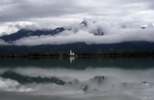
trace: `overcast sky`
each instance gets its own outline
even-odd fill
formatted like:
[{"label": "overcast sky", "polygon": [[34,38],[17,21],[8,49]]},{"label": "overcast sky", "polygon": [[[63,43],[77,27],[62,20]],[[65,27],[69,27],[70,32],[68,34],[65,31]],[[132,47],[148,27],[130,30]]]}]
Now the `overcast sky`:
[{"label": "overcast sky", "polygon": [[[53,28],[53,26],[60,26],[72,24],[81,22],[83,19],[94,20],[86,29],[74,25],[74,29],[78,28],[78,32],[74,32],[73,30],[64,32],[67,33],[60,36],[54,37],[50,36],[30,37],[20,39],[14,42],[18,45],[36,45],[50,43],[60,43],[56,41],[62,40],[61,44],[62,43],[75,42],[82,41],[88,43],[112,43],[124,41],[138,40],[153,41],[154,35],[153,36],[154,30],[154,0],[0,0],[0,35],[9,34],[13,33],[22,27],[28,26],[33,28],[32,26]],[[101,28],[105,34],[104,36],[98,38],[97,36],[91,35],[92,31],[97,30],[97,28]],[[144,30],[139,27],[146,24],[153,26]],[[121,26],[123,25],[127,25],[127,29],[123,29]],[[9,28],[15,25],[15,26],[20,28]],[[5,41],[0,41],[0,43],[5,44]],[[120,26],[120,28],[118,27],[116,26]]]},{"label": "overcast sky", "polygon": [[136,23],[153,23],[154,21],[154,0],[0,0],[0,23],[11,23],[23,21],[40,23],[41,24],[46,24],[50,23],[51,24],[60,25],[60,24],[64,25],[67,23],[79,22],[80,21],[84,18],[89,18],[102,20],[112,22]]}]

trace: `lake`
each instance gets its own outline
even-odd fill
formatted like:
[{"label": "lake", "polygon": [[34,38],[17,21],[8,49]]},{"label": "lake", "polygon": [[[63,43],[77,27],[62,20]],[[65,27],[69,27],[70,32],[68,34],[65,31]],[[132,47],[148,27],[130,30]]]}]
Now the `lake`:
[{"label": "lake", "polygon": [[141,58],[136,59],[131,58],[127,59],[117,58],[112,59],[110,58],[97,58],[81,59],[70,57],[71,58],[49,59],[1,59],[0,62],[0,100],[154,100],[154,59],[146,58],[147,59]]}]

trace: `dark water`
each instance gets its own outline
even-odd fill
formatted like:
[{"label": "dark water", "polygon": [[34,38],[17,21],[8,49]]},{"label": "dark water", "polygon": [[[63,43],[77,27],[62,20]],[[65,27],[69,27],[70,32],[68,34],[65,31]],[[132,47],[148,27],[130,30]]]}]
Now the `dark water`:
[{"label": "dark water", "polygon": [[150,100],[154,99],[153,92],[154,94],[154,59],[143,59],[145,58],[139,59],[102,59],[98,58],[92,59],[85,59],[68,58],[64,59],[0,59],[0,100],[24,100],[22,99],[24,96],[25,100],[95,100]]},{"label": "dark water", "polygon": [[15,68],[19,67],[23,68],[30,67],[49,68],[62,68],[73,69],[80,70],[85,69],[89,67],[94,68],[114,68],[131,69],[144,69],[153,68],[154,66],[154,59],[150,58],[148,59],[147,57],[146,59],[142,58],[141,59],[137,58],[137,59],[130,58],[126,59],[128,58],[122,59],[124,58],[118,59],[119,58],[111,59],[100,59],[96,58],[92,59],[81,59],[71,58],[68,58],[64,59],[1,59],[0,62],[0,68]]}]

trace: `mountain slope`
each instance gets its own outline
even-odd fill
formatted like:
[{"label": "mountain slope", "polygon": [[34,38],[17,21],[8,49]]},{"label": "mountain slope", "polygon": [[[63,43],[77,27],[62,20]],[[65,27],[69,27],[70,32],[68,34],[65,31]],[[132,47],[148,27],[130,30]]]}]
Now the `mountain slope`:
[{"label": "mountain slope", "polygon": [[12,34],[8,35],[1,36],[0,39],[11,42],[12,41],[18,40],[18,39],[31,36],[35,36],[48,35],[55,35],[59,33],[64,31],[65,29],[62,27],[58,27],[58,28],[51,30],[46,30],[48,29],[44,30],[46,29],[42,30],[38,29],[38,30],[22,29],[21,29],[18,31]]}]

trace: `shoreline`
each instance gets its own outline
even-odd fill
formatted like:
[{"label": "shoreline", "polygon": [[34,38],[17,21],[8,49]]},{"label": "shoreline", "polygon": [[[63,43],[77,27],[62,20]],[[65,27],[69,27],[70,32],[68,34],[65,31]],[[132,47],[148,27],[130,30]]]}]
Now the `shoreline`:
[{"label": "shoreline", "polygon": [[80,54],[72,55],[74,56],[65,53],[59,54],[61,53],[57,54],[40,54],[36,53],[32,54],[0,54],[0,59],[4,59],[11,58],[13,59],[18,58],[38,59],[45,58],[52,58],[50,59],[55,58],[59,59],[68,58],[85,58],[85,59],[89,58],[87,59],[92,58],[110,58],[108,59],[113,58],[154,58],[154,54],[153,52],[151,53],[144,53],[140,52],[142,53],[138,52],[140,53],[88,53]]}]

